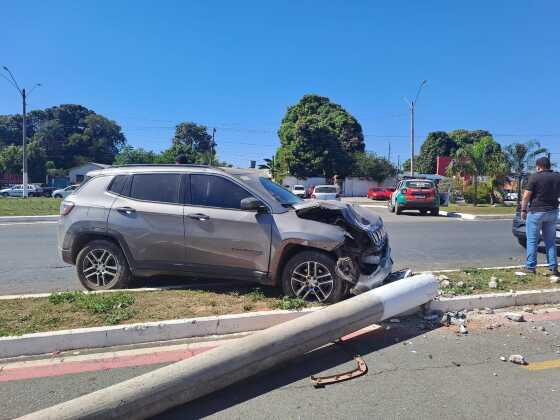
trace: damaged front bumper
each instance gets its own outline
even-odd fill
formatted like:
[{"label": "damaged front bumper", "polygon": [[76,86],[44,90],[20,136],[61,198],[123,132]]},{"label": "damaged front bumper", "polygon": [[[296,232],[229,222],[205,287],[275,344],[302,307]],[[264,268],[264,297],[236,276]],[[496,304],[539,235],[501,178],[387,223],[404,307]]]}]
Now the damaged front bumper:
[{"label": "damaged front bumper", "polygon": [[360,274],[356,283],[350,290],[351,294],[357,295],[379,286],[392,274],[393,262],[391,255],[391,249],[387,243],[385,254],[381,257],[378,266],[372,273],[368,275],[360,273]]}]

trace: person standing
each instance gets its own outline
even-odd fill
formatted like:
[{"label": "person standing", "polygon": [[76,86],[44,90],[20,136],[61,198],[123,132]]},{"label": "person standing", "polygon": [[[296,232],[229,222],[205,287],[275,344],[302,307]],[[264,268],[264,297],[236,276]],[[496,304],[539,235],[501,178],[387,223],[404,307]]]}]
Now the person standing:
[{"label": "person standing", "polygon": [[546,250],[548,266],[551,275],[560,275],[558,268],[556,242],[556,225],[558,217],[558,212],[560,192],[560,173],[552,172],[549,158],[541,157],[536,162],[536,174],[531,175],[524,192],[521,207],[521,218],[526,221],[527,246],[526,251],[526,271],[530,273],[536,273],[538,245],[541,231]]}]

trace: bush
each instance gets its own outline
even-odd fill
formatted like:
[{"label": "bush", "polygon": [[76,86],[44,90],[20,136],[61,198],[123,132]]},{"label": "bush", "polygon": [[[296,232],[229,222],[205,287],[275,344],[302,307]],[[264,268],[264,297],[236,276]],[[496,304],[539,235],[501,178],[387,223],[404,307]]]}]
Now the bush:
[{"label": "bush", "polygon": [[[477,199],[478,204],[489,204],[491,201],[492,188],[488,184],[484,183],[479,183],[477,192],[478,200]],[[466,202],[470,204],[474,204],[474,187],[475,186],[471,185],[465,189],[463,195]]]}]

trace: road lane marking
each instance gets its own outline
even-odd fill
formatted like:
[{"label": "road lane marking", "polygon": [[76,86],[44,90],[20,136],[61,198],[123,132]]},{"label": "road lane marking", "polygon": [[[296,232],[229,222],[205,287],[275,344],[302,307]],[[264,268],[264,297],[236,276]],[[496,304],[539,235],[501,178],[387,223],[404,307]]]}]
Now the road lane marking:
[{"label": "road lane marking", "polygon": [[560,368],[560,359],[552,359],[554,360],[549,360],[541,362],[530,363],[529,365],[523,367],[526,369],[530,371],[538,371],[556,368]]}]

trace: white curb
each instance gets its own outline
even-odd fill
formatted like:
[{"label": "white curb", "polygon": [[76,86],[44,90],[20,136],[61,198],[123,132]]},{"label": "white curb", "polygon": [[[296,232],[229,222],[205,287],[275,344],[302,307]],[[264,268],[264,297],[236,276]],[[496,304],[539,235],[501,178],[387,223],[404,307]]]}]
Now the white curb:
[{"label": "white curb", "polygon": [[0,216],[0,223],[8,223],[29,222],[35,222],[54,221],[58,221],[60,215],[42,215],[40,216]]},{"label": "white curb", "polygon": [[446,297],[440,297],[430,303],[429,308],[430,310],[446,312],[451,311],[469,310],[486,308],[497,309],[507,307],[529,305],[552,304],[560,303],[560,289],[545,289],[543,290],[537,290],[519,291],[511,293],[494,293],[468,296]]},{"label": "white curb", "polygon": [[321,306],[297,311],[287,311],[283,310],[258,312],[154,322],[102,327],[86,328],[45,332],[18,336],[0,337],[0,358],[6,358],[25,355],[34,355],[75,349],[109,347],[113,346],[217,335],[222,335],[261,330],[321,309]]},{"label": "white curb", "polygon": [[440,215],[447,217],[460,218],[466,220],[513,220],[514,216],[513,214],[490,214],[476,215],[472,214],[455,212],[451,212],[440,210]]}]

